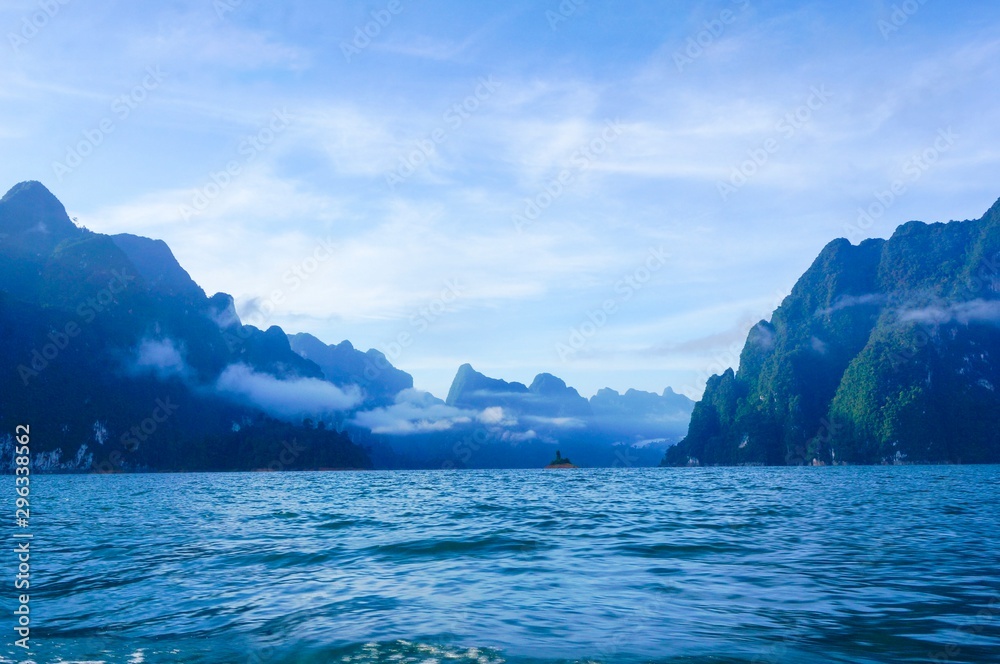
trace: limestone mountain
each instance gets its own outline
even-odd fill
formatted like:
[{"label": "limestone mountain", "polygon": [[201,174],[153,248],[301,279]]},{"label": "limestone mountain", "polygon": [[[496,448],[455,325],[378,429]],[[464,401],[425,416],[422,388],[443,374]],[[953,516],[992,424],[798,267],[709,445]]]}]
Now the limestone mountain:
[{"label": "limestone mountain", "polygon": [[942,463],[1000,462],[1000,255],[1000,201],[978,220],[929,224],[913,221],[900,226],[888,240],[874,239],[855,245],[841,238],[828,244],[768,321],[761,321],[750,332],[737,370],[709,379],[703,398],[694,409],[687,437],[665,455],[666,464],[765,464],[938,462]]},{"label": "limestone mountain", "polygon": [[[7,432],[23,422],[31,426],[38,470],[86,471],[159,470],[233,470],[265,467],[281,456],[284,443],[295,438],[304,444],[286,467],[370,466],[366,452],[334,428],[305,427],[290,414],[288,396],[304,391],[342,401],[351,398],[332,385],[325,387],[321,368],[294,352],[281,328],[262,330],[240,323],[228,294],[207,297],[177,262],[165,242],[129,235],[107,236],[75,225],[60,202],[39,182],[24,182],[13,187],[0,201],[0,426]],[[10,439],[1,438],[3,462],[10,460]],[[234,372],[246,379],[240,383],[231,379]],[[226,320],[220,310],[234,314]]]},{"label": "limestone mountain", "polygon": [[529,385],[488,377],[466,364],[459,368],[448,395],[447,404],[456,408],[502,410],[503,416],[510,419],[512,429],[519,426],[524,433],[535,434],[552,443],[578,443],[585,440],[597,449],[613,450],[607,446],[620,445],[633,451],[637,465],[643,465],[646,455],[651,454],[658,459],[664,448],[682,436],[688,424],[693,402],[667,388],[662,395],[634,390],[621,394],[614,390],[604,388],[588,400],[558,377],[548,373],[539,373]]}]

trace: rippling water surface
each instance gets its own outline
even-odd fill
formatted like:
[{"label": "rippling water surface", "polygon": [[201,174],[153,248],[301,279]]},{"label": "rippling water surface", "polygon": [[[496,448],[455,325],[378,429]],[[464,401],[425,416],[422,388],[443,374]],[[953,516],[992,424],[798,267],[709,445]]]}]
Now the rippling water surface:
[{"label": "rippling water surface", "polygon": [[[765,468],[70,476],[32,478],[32,581],[33,655],[36,662],[484,662],[756,662],[1000,662],[1000,467]],[[25,659],[12,643],[14,589],[3,583],[4,662]],[[15,554],[0,561],[13,577]]]}]

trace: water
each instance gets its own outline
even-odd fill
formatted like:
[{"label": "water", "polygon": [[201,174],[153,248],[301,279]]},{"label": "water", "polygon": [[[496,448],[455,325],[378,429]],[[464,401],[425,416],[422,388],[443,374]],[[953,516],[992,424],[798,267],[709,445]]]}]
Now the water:
[{"label": "water", "polygon": [[[32,641],[35,662],[441,662],[643,662],[712,663],[1000,661],[1000,467],[765,468],[67,476],[32,478]],[[14,592],[5,580],[0,617],[4,661],[21,661],[24,653],[12,647]],[[12,544],[0,560],[12,580],[16,562]]]}]

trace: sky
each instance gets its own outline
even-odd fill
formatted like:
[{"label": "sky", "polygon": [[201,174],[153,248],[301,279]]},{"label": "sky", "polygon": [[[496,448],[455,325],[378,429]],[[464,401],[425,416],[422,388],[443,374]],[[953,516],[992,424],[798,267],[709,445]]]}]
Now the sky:
[{"label": "sky", "polygon": [[227,0],[86,3],[79,0],[11,0],[0,9],[0,190],[27,179],[43,181],[83,226],[104,233],[126,232],[165,239],[189,274],[209,293],[231,292],[245,321],[381,350],[423,388],[443,398],[458,367],[466,361],[487,375],[529,383],[538,372],[555,373],[588,397],[603,387],[660,391],[669,386],[697,399],[708,376],[735,364],[749,328],[773,310],[826,243],[836,238],[888,237],[901,222],[979,218],[1000,196],[1000,5],[993,2],[944,3],[940,0],[806,2],[743,0],[606,3],[584,0],[485,3],[421,0],[350,2]]}]

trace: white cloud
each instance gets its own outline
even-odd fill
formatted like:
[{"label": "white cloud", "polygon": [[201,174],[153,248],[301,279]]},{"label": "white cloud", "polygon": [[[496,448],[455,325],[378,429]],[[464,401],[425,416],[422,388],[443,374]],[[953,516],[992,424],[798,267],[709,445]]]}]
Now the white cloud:
[{"label": "white cloud", "polygon": [[141,340],[129,370],[137,373],[150,372],[162,379],[173,376],[186,376],[189,371],[182,352],[171,339],[147,339]]},{"label": "white cloud", "polygon": [[470,423],[473,418],[473,412],[449,406],[425,392],[411,389],[399,392],[393,405],[356,413],[352,421],[356,425],[370,429],[373,433],[380,434],[407,435],[450,430],[457,425]]},{"label": "white cloud", "polygon": [[517,425],[517,418],[511,415],[507,414],[503,408],[499,406],[485,408],[476,418],[480,422],[489,425],[510,427]]},{"label": "white cloud", "polygon": [[964,325],[972,323],[1000,323],[1000,300],[989,300],[977,299],[971,301],[939,305],[901,311],[898,319],[902,321],[910,321],[925,324],[942,324],[954,321]]},{"label": "white cloud", "polygon": [[846,308],[865,305],[878,305],[886,302],[886,296],[883,294],[865,294],[859,296],[845,295],[838,297],[830,307],[820,309],[815,312],[816,317],[827,316],[832,313]]},{"label": "white cloud", "polygon": [[214,388],[222,395],[235,401],[259,408],[277,417],[286,419],[310,415],[320,415],[352,409],[362,401],[361,390],[355,386],[342,389],[326,381],[313,378],[280,379],[270,375],[256,372],[244,364],[235,364],[227,367],[220,375]]},{"label": "white cloud", "polygon": [[523,416],[522,420],[540,425],[566,429],[578,429],[586,427],[586,423],[583,419],[568,417],[555,417],[533,416]]}]

